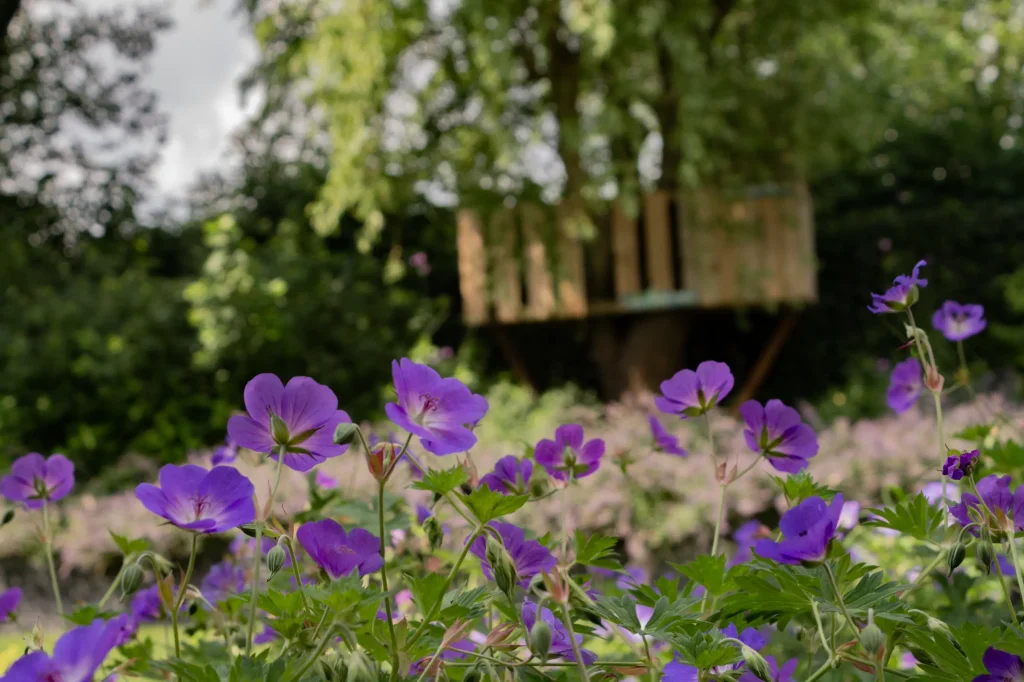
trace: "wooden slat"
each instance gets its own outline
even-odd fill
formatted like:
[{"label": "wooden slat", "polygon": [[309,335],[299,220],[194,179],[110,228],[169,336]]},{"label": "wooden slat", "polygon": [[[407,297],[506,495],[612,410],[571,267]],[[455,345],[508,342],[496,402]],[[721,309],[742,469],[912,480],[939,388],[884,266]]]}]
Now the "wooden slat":
[{"label": "wooden slat", "polygon": [[523,205],[521,211],[525,278],[526,282],[527,304],[526,318],[533,320],[547,320],[553,315],[555,308],[555,301],[553,279],[548,266],[546,245],[542,237],[545,217],[543,209],[535,205]]},{"label": "wooden slat", "polygon": [[684,227],[683,245],[684,267],[684,288],[697,292],[697,299],[700,305],[714,305],[718,297],[717,264],[714,254],[716,231],[713,226],[712,201],[707,191],[698,191],[685,194],[680,201],[683,218],[679,221]]},{"label": "wooden slat", "polygon": [[645,245],[648,279],[648,288],[658,290],[674,290],[672,241],[670,233],[669,206],[669,198],[667,193],[662,190],[644,195],[644,223]]},{"label": "wooden slat", "polygon": [[612,245],[614,269],[615,296],[639,292],[641,288],[641,281],[639,265],[639,249],[636,220],[625,212],[620,202],[616,201],[613,206],[612,221]]},{"label": "wooden slat", "polygon": [[516,252],[517,232],[516,215],[511,210],[503,209],[495,212],[491,222],[490,243],[494,244],[493,257],[494,288],[495,316],[499,322],[514,322],[519,320],[522,304],[522,280],[520,276],[519,259]]},{"label": "wooden slat", "polygon": [[786,218],[786,200],[782,198],[766,197],[759,202],[758,220],[764,229],[764,237],[763,241],[765,269],[764,280],[764,296],[767,302],[779,302],[789,298],[789,278],[788,245]]},{"label": "wooden slat", "polygon": [[801,300],[812,302],[818,300],[818,282],[813,209],[813,201],[808,188],[805,184],[801,183],[796,188],[796,199],[798,203],[797,215],[799,220],[797,229],[798,243],[797,251],[800,255],[801,276],[794,295]]},{"label": "wooden slat", "polygon": [[583,254],[583,247],[572,223],[572,209],[562,206],[558,210],[559,226],[559,248],[557,289],[559,314],[564,317],[573,318],[585,317],[587,312],[586,287]]},{"label": "wooden slat", "polygon": [[481,325],[488,321],[486,294],[486,254],[479,216],[475,211],[464,209],[457,213],[457,241],[459,277],[464,321],[469,325]]},{"label": "wooden slat", "polygon": [[734,227],[732,235],[737,255],[736,278],[738,290],[737,301],[743,304],[752,304],[765,301],[765,287],[770,268],[767,258],[765,231],[759,220],[760,209],[763,199],[750,197],[736,202],[742,209],[742,219]]}]

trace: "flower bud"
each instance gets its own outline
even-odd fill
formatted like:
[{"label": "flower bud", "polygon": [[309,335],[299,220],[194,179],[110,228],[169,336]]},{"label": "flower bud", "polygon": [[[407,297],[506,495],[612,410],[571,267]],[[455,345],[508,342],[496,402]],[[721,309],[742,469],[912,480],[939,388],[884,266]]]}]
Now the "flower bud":
[{"label": "flower bud", "polygon": [[963,543],[958,541],[951,549],[948,555],[947,559],[948,575],[951,576],[955,569],[959,567],[963,562],[966,556],[966,547]]},{"label": "flower bud", "polygon": [[366,656],[360,651],[355,651],[350,656],[348,661],[346,682],[377,682],[377,676],[373,666]]},{"label": "flower bud", "polygon": [[886,643],[886,637],[884,633],[874,622],[874,613],[873,609],[868,609],[868,625],[860,632],[860,640],[861,644],[866,651],[874,657],[884,650]]},{"label": "flower bud", "polygon": [[552,642],[552,632],[550,627],[547,622],[538,618],[533,628],[530,632],[530,646],[531,650],[540,660],[542,664],[546,663]]},{"label": "flower bud", "polygon": [[144,579],[144,574],[142,569],[134,562],[126,566],[122,574],[121,581],[122,599],[132,595],[139,589]]},{"label": "flower bud", "polygon": [[290,433],[289,428],[286,422],[275,414],[271,413],[270,417],[272,437],[277,445],[288,445],[290,438]]},{"label": "flower bud", "polygon": [[463,682],[480,682],[482,679],[482,674],[480,669],[478,666],[474,666],[467,671],[463,677]]},{"label": "flower bud", "polygon": [[983,534],[982,538],[979,540],[976,552],[976,562],[978,566],[986,575],[990,575],[992,565],[995,560],[995,550],[993,545],[987,534]]},{"label": "flower bud", "polygon": [[496,583],[501,590],[510,597],[514,591],[518,577],[514,563],[502,543],[491,535],[487,535],[485,555],[492,571]]},{"label": "flower bud", "polygon": [[338,423],[333,435],[333,441],[335,445],[349,445],[356,439],[358,427],[354,424],[347,422]]},{"label": "flower bud", "polygon": [[774,682],[774,676],[764,657],[750,646],[744,644],[741,647],[741,654],[750,672],[759,679],[765,682]]},{"label": "flower bud", "polygon": [[967,658],[967,654],[955,637],[949,625],[942,621],[931,616],[927,616],[927,626],[929,630],[935,634],[944,636],[952,645],[959,652]]},{"label": "flower bud", "polygon": [[390,442],[383,442],[372,448],[366,456],[368,469],[373,477],[379,482],[384,481],[397,461],[397,456],[400,451],[399,446]]},{"label": "flower bud", "polygon": [[443,529],[439,521],[433,516],[429,516],[424,522],[422,526],[428,538],[431,548],[435,550],[441,545],[444,537]]},{"label": "flower bud", "polygon": [[270,549],[266,557],[266,561],[269,573],[271,577],[277,574],[284,566],[286,559],[286,552],[282,546],[279,544]]},{"label": "flower bud", "polygon": [[0,522],[0,526],[4,526],[11,522],[14,518],[15,514],[15,510],[13,508],[9,508],[5,510],[5,511]]}]

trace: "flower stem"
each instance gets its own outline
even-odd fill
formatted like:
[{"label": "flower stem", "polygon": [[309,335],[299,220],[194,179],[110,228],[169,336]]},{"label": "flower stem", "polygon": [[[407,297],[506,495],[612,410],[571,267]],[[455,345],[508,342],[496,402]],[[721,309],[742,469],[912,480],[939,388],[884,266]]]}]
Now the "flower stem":
[{"label": "flower stem", "polygon": [[[266,519],[261,518],[256,521],[255,549],[252,567],[252,584],[250,598],[249,620],[247,626],[246,655],[250,655],[252,649],[257,607],[257,599],[262,561],[262,537],[263,527]],[[285,456],[288,449],[283,446],[279,448],[274,484],[266,507],[268,515],[272,512],[274,500],[280,483],[283,470]]]},{"label": "flower stem", "polygon": [[97,605],[97,608],[102,609],[104,605],[110,598],[119,584],[124,571],[129,562],[127,557],[125,557],[119,570],[109,587]]},{"label": "flower stem", "polygon": [[406,641],[406,647],[411,648],[414,643],[420,638],[439,609],[443,600],[443,596],[447,591],[462,564],[469,552],[471,547],[475,541],[483,532],[483,528],[477,528],[466,542],[460,554],[445,580],[440,591],[442,599],[438,599],[425,616],[419,626],[412,633]]},{"label": "flower stem", "polygon": [[803,682],[814,682],[822,677],[833,668],[833,666],[836,660],[835,657],[830,657],[822,666]]},{"label": "flower stem", "polygon": [[[937,391],[933,391],[933,396],[935,407],[938,441],[938,462],[942,463],[945,455],[945,448],[943,426],[943,413],[941,403],[941,394]],[[942,507],[946,514],[943,520],[945,524],[948,518],[947,477],[943,474],[941,491],[942,497]]]},{"label": "flower stem", "polygon": [[427,673],[433,668],[437,660],[444,651],[444,642],[443,640],[425,665],[416,682],[422,682]]},{"label": "flower stem", "polygon": [[331,627],[325,633],[324,637],[315,649],[303,664],[289,680],[289,682],[297,682],[302,679],[303,675],[312,667],[321,656],[333,638],[335,632],[335,628]]},{"label": "flower stem", "polygon": [[188,585],[191,579],[197,554],[199,535],[194,532],[192,540],[191,552],[184,579],[180,587],[171,610],[171,617],[175,648],[175,654],[177,658],[181,657],[180,641],[179,637],[178,618],[181,605]]},{"label": "flower stem", "polygon": [[63,618],[63,605],[54,561],[52,531],[49,513],[49,502],[44,502],[42,507],[43,521],[43,527],[45,551],[51,583],[52,590],[58,615]]},{"label": "flower stem", "polygon": [[1010,546],[1012,559],[1014,564],[1018,587],[1022,596],[1024,600],[1024,577],[1022,577],[1021,568],[1018,552],[1016,546],[1015,538],[1013,534],[1009,534],[1008,542]]},{"label": "flower stem", "polygon": [[836,596],[837,601],[840,608],[855,637],[860,641],[860,631],[856,625],[845,604],[842,593],[839,588],[835,576],[826,560],[822,565],[824,568],[830,584]]},{"label": "flower stem", "polygon": [[399,669],[399,659],[398,644],[392,616],[391,597],[386,593],[389,591],[386,568],[386,535],[387,531],[384,512],[385,482],[381,481],[378,486],[378,514],[380,538],[380,554],[382,562],[380,572],[383,591],[385,595],[384,603],[391,645],[391,656],[392,660],[391,681],[397,680]]},{"label": "flower stem", "polygon": [[1019,625],[1019,620],[1017,616],[1016,611],[1013,605],[1011,596],[1005,582],[998,558],[994,561],[998,575],[998,580],[1005,599],[1013,620],[1015,624]]},{"label": "flower stem", "polygon": [[948,553],[948,549],[943,548],[926,568],[922,570],[909,588],[901,594],[905,596],[922,585],[924,581],[939,564],[944,560]]},{"label": "flower stem", "polygon": [[816,603],[812,598],[810,602],[812,610],[817,626],[818,633],[825,651],[832,655],[831,648],[825,634],[819,611]]},{"label": "flower stem", "polygon": [[[718,547],[724,511],[726,492],[729,483],[723,480],[718,482],[720,487],[717,506],[716,519],[711,550],[711,555],[716,557]],[[707,411],[704,415],[707,428],[707,434],[709,442],[709,450],[716,477],[717,477],[717,458],[713,431],[709,413]],[[706,590],[701,601],[701,611],[703,614],[708,594]]]},{"label": "flower stem", "polygon": [[646,667],[648,668],[649,682],[656,682],[656,667],[654,664],[647,638],[645,634],[641,634],[646,660]]},{"label": "flower stem", "polygon": [[572,618],[567,605],[562,603],[561,611],[562,619],[566,626],[573,651],[583,682],[590,682],[587,667],[583,659],[579,645],[577,641],[572,622]]},{"label": "flower stem", "polygon": [[298,565],[291,538],[285,543],[288,552],[294,577],[296,582],[297,589],[300,595],[303,604],[303,608],[308,614],[312,615],[304,590]]}]

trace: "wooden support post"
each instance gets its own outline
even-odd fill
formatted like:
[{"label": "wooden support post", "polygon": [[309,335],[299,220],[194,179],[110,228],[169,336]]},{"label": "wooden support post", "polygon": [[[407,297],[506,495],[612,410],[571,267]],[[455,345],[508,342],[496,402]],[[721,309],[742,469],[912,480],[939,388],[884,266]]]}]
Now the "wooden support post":
[{"label": "wooden support post", "polygon": [[793,330],[799,317],[799,310],[791,309],[783,316],[760,355],[752,371],[743,384],[740,390],[736,395],[731,408],[734,413],[738,414],[739,406],[752,398],[766,377]]}]

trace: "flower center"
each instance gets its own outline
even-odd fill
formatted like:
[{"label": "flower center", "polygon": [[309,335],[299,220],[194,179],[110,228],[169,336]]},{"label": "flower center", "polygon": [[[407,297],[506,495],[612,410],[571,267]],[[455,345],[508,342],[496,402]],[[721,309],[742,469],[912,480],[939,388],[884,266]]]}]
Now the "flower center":
[{"label": "flower center", "polygon": [[209,505],[209,501],[206,496],[197,496],[192,498],[192,504],[195,516],[195,520],[201,519],[205,510]]},{"label": "flower center", "polygon": [[35,493],[34,497],[38,499],[48,499],[50,491],[48,486],[45,480],[37,477],[33,479],[33,485]]}]

